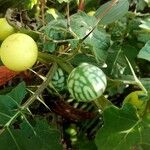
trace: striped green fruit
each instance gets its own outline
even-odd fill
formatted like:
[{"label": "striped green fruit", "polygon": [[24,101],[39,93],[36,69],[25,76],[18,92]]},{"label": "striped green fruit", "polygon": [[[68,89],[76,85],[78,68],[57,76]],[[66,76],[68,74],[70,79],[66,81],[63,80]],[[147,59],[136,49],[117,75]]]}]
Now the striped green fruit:
[{"label": "striped green fruit", "polygon": [[106,76],[103,71],[99,68],[91,64],[86,63],[82,63],[82,64],[75,68],[70,74],[67,81],[67,86],[69,91],[73,98],[77,99],[75,100],[86,102],[91,101],[101,96],[105,90],[107,83]]},{"label": "striped green fruit", "polygon": [[61,91],[64,89],[65,85],[65,81],[66,81],[64,72],[63,71],[61,68],[58,68],[54,74],[53,78],[52,79],[52,84],[56,90]]}]

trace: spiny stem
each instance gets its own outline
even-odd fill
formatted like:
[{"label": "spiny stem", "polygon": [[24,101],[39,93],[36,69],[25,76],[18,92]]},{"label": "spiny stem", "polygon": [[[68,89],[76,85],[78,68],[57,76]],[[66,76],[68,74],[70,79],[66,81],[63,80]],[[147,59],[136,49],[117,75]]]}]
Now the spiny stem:
[{"label": "spiny stem", "polygon": [[54,64],[49,71],[46,77],[46,79],[41,85],[29,99],[21,106],[21,110],[23,110],[27,108],[28,108],[28,106],[34,102],[41,93],[47,86],[52,78],[55,71],[56,71],[56,66],[58,65]]},{"label": "spiny stem", "polygon": [[1,133],[10,126],[10,125],[22,112],[24,110],[28,108],[30,104],[32,104],[39,96],[47,86],[49,83],[55,71],[56,71],[57,65],[55,62],[47,74],[46,79],[35,92],[20,108],[11,118],[5,125]]}]

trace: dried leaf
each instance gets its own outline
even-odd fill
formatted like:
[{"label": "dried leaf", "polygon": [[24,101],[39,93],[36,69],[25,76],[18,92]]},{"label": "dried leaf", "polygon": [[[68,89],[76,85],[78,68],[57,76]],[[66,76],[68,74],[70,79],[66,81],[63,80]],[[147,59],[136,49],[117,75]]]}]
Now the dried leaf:
[{"label": "dried leaf", "polygon": [[19,74],[19,72],[15,72],[11,70],[10,70],[6,67],[4,66],[0,66],[0,86],[4,85],[5,84],[12,79],[17,75]]}]

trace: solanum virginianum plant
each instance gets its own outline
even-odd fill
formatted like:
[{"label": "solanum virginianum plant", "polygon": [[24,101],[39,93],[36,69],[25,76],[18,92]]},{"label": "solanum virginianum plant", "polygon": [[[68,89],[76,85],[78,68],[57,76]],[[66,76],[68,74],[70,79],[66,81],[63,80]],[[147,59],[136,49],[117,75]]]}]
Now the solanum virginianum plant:
[{"label": "solanum virginianum plant", "polygon": [[15,32],[15,29],[7,22],[6,18],[0,18],[0,41],[2,41],[7,37]]},{"label": "solanum virginianum plant", "polygon": [[23,71],[27,69],[32,67],[35,63],[37,59],[38,53],[38,48],[36,42],[29,36],[25,34],[21,33],[15,33],[9,36],[2,42],[0,50],[1,58],[2,61],[5,66],[11,70],[16,71]]},{"label": "solanum virginianum plant", "polygon": [[[103,103],[99,110],[101,110],[100,115],[93,115],[93,120],[85,121],[84,124],[80,123],[75,123],[75,127],[77,124],[77,133],[72,133],[75,135],[80,131],[84,129],[81,134],[89,136],[92,141],[98,128],[105,126],[100,133],[104,133],[100,138],[98,137],[97,141],[103,141],[101,145],[92,149],[100,149],[104,150],[111,149],[120,149],[115,147],[118,143],[123,144],[119,147],[125,148],[126,143],[132,142],[133,146],[136,144],[131,138],[129,133],[132,129],[132,125],[136,120],[136,115],[132,115],[129,111],[133,109],[133,114],[136,110],[129,106],[129,109],[122,110],[116,107],[112,106],[107,107],[107,101],[103,97],[99,98],[105,92],[107,81],[109,85],[111,77],[115,77],[114,82],[110,85],[116,100],[119,101],[121,98],[119,91],[123,92],[124,88],[120,87],[121,82],[119,76],[124,74],[124,68],[128,68],[124,59],[122,48],[125,40],[129,40],[125,33],[120,34],[123,30],[118,27],[115,31],[115,35],[118,35],[118,28],[120,29],[119,36],[116,40],[107,38],[105,31],[107,25],[101,25],[88,35],[99,19],[97,12],[97,17],[89,17],[83,12],[79,12],[76,10],[71,10],[69,14],[69,4],[72,8],[73,5],[69,3],[65,5],[56,6],[56,11],[59,6],[61,12],[61,7],[66,6],[61,13],[66,15],[60,18],[53,15],[54,18],[49,17],[49,21],[44,20],[45,15],[44,11],[49,8],[45,2],[44,4],[44,10],[39,10],[39,17],[37,16],[37,26],[33,19],[31,25],[33,27],[31,31],[35,28],[40,37],[39,46],[42,52],[39,53],[39,57],[42,64],[36,68],[37,73],[44,75],[48,72],[45,79],[43,78],[44,81],[40,86],[38,80],[34,80],[31,84],[35,87],[33,88],[27,84],[27,88],[33,93],[33,97],[26,100],[25,105],[24,105],[22,100],[23,107],[19,106],[24,109],[30,109],[34,116],[36,116],[36,111],[46,119],[47,119],[44,108],[39,109],[38,104],[29,108],[29,106],[36,98],[38,100],[50,108],[52,114],[57,113],[63,116],[58,118],[52,118],[52,124],[58,123],[64,130],[69,123],[69,121],[64,121],[68,112],[70,120],[74,120],[70,117],[82,116],[85,119],[81,109],[81,111],[74,109],[70,111],[73,108],[63,104],[63,100],[65,100],[69,103],[70,97],[77,100],[74,102],[81,105],[77,105],[82,109],[80,106],[90,106],[90,110],[84,107],[88,113],[98,112],[92,101],[97,100]],[[17,33],[11,35],[4,40],[1,47],[1,58],[3,62],[9,69],[17,71],[22,71],[31,67],[36,62],[37,54],[37,46],[33,39],[25,34]],[[106,15],[111,2],[104,6],[108,6],[107,11],[103,8],[100,12],[101,22],[108,22],[113,19],[115,22],[121,12],[128,4],[127,0],[121,0],[114,2],[114,8],[110,10],[108,18],[104,18]],[[124,99],[124,103],[131,103],[139,111],[143,111],[145,109],[146,103],[142,98],[138,101],[143,94],[134,94],[129,98]],[[57,68],[57,64],[63,70],[70,74],[67,83],[67,84],[70,95],[67,90],[63,88],[65,85],[65,77],[63,71]],[[78,53],[87,56],[91,56],[87,58],[77,57],[81,60],[74,64],[72,60]],[[49,140],[49,135],[43,145],[39,142],[43,149],[48,148],[50,144],[46,141],[56,141],[54,140]],[[106,58],[105,72],[110,80],[106,81],[106,76],[100,68],[105,62]],[[30,19],[25,18],[29,16],[24,15],[19,17],[30,25]],[[67,143],[64,131],[61,138],[67,149]],[[112,97],[108,90],[106,92],[108,99]],[[52,85],[57,91],[57,92],[48,88]],[[55,7],[55,3],[53,4],[49,1],[49,5]],[[20,132],[23,126],[19,125],[20,129],[16,129]],[[76,66],[81,62],[89,62],[81,64],[82,65]],[[83,149],[81,148],[77,148],[72,146],[71,149]],[[48,116],[48,126],[51,122]],[[114,41],[116,43],[116,47],[112,45]],[[126,50],[129,55],[131,50]],[[131,44],[134,46],[137,42],[133,44],[131,39]],[[142,126],[137,129],[143,130]],[[117,139],[123,140],[119,143]],[[111,130],[113,133],[110,139]],[[108,35],[112,37],[112,32]],[[108,55],[104,53],[108,50]],[[22,132],[28,134],[26,130]],[[108,137],[108,141],[103,139]],[[127,120],[126,116],[131,117]],[[15,111],[23,110],[21,108]],[[90,103],[84,103],[81,102],[92,102]],[[34,131],[38,130],[33,127]],[[126,133],[125,137],[121,136]],[[114,147],[108,148],[109,145]],[[44,33],[40,33],[45,29]],[[113,89],[117,89],[115,93]],[[14,114],[14,106],[12,111]],[[34,125],[33,121],[30,125]],[[42,3],[38,6],[43,6]],[[43,89],[46,89],[43,94]],[[17,125],[18,121],[14,123]],[[117,122],[119,125],[115,126]],[[129,136],[130,141],[127,140]],[[43,147],[45,143],[47,146]],[[67,11],[64,10],[68,7]],[[55,146],[54,149],[58,150]],[[125,9],[124,12],[128,12]],[[123,24],[123,27],[127,24]],[[115,102],[114,105],[118,105]],[[45,137],[44,135],[39,137]],[[16,141],[20,143],[18,139]],[[89,144],[85,142],[87,146]],[[43,19],[41,23],[39,22]]]}]

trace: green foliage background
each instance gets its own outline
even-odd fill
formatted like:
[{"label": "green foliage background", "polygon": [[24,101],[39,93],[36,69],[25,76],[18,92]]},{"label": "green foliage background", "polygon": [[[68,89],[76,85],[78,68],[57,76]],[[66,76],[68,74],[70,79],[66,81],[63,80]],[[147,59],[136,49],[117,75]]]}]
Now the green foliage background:
[{"label": "green foliage background", "polygon": [[[43,64],[46,64],[46,68],[43,72],[47,71],[46,79],[41,83],[38,79],[29,84],[24,82],[15,82],[2,88],[0,98],[0,150],[26,150],[30,149],[45,150],[60,150],[69,148],[80,150],[106,150],[110,149],[117,150],[146,150],[150,149],[150,107],[149,100],[150,80],[149,76],[150,69],[149,65],[150,57],[150,1],[148,0],[133,1],[123,0],[117,0],[111,7],[112,1],[107,2],[103,1],[89,0],[85,1],[85,7],[83,11],[79,11],[79,1],[63,0],[58,0],[52,1],[48,0],[43,6],[43,1],[29,0],[24,1],[8,0],[4,1],[0,0],[0,16],[6,16],[7,20],[19,31],[31,35],[36,41],[39,47],[39,56],[38,61]],[[59,92],[50,84],[54,73],[57,69],[57,65],[65,72],[67,77],[74,67],[78,66],[81,62],[86,62],[91,63],[101,68],[107,76],[108,84],[104,96],[100,97],[97,101],[99,109],[93,103],[87,104],[81,104],[73,101],[75,109],[82,109],[86,108],[87,111],[97,112],[97,116],[90,120],[74,122],[63,119],[59,116],[62,112],[56,113],[52,111],[51,101],[64,98],[69,104],[70,96],[65,86],[64,91]],[[143,116],[140,116],[135,108],[130,103],[122,106],[122,102],[125,96],[138,89],[144,90],[148,93],[146,100],[148,104]],[[12,14],[8,13],[8,8],[18,8],[15,14],[22,11],[26,11],[25,22],[20,22],[17,17],[13,21]],[[73,123],[77,134],[67,133],[65,129],[70,127]],[[88,11],[96,11],[92,17],[88,15]],[[43,111],[48,111],[49,116],[45,115]],[[34,111],[41,111],[38,115]],[[44,15],[41,7],[44,6]],[[34,83],[35,87],[31,87]],[[99,114],[97,110],[101,110]]]}]

